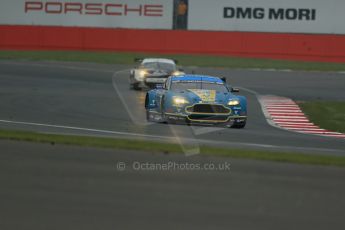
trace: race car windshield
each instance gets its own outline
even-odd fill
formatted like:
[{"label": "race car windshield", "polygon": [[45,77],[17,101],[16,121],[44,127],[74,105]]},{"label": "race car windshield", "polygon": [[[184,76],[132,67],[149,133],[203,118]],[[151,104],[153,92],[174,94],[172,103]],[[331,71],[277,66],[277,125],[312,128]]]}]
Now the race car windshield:
[{"label": "race car windshield", "polygon": [[224,92],[222,93],[228,92],[228,89],[222,84],[214,82],[196,81],[173,81],[171,85],[171,90],[183,90],[196,89],[215,90],[219,92]]},{"label": "race car windshield", "polygon": [[164,70],[168,72],[172,72],[176,70],[176,66],[175,65],[170,63],[156,62],[147,62],[143,64],[144,67],[150,69],[157,69]]}]

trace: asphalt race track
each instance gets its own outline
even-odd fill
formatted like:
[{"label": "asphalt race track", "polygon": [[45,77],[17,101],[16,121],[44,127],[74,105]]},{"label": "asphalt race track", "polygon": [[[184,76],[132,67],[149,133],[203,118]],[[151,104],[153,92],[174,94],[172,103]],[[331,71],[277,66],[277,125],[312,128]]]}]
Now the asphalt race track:
[{"label": "asphalt race track", "polygon": [[[43,132],[111,136],[127,136],[132,138],[165,139],[169,141],[169,137],[178,137],[180,142],[200,144],[209,144],[219,146],[230,146],[240,148],[251,148],[267,150],[277,150],[303,152],[314,154],[344,154],[345,140],[295,133],[270,126],[265,119],[257,99],[257,94],[285,96],[297,100],[314,100],[318,99],[337,100],[345,100],[344,86],[345,82],[345,74],[328,73],[284,72],[215,69],[192,69],[198,73],[220,76],[225,76],[232,85],[243,89],[240,93],[246,96],[248,100],[249,119],[246,128],[241,130],[201,127],[190,127],[161,124],[148,124],[145,120],[145,113],[143,107],[145,92],[138,92],[130,90],[128,84],[128,70],[130,66],[85,64],[81,63],[28,62],[0,61],[0,104],[1,108],[0,119],[0,127],[4,128],[33,130]],[[25,124],[9,123],[9,121],[20,122],[26,122]],[[186,73],[193,70],[187,68]],[[52,125],[60,127],[46,126]]]},{"label": "asphalt race track", "polygon": [[[0,229],[70,230],[113,229],[184,229],[188,230],[207,229],[211,230],[218,229],[257,229],[261,230],[274,229],[288,230],[293,229],[313,230],[320,229],[343,230],[345,221],[345,197],[344,168],[306,166],[276,163],[195,156],[189,157],[178,155],[150,154],[130,152],[33,143],[0,141],[1,148],[8,150],[0,154],[0,181],[1,185],[0,194],[1,201],[0,212]],[[172,162],[200,164],[210,162],[215,164],[227,162],[231,164],[230,171],[189,171],[177,170],[165,171],[135,170],[130,168],[133,162],[167,163]],[[126,170],[118,172],[115,165],[119,162],[124,162],[127,166]]]},{"label": "asphalt race track", "polygon": [[[345,229],[345,185],[344,180],[345,172],[344,168],[311,166],[195,155],[188,157],[176,154],[156,154],[119,150],[114,150],[0,140],[0,229],[74,229],[264,229]],[[160,124],[150,124],[145,121],[142,104],[145,92],[137,92],[129,90],[127,79],[129,66],[50,62],[0,61],[0,128],[37,131],[49,133],[55,133],[121,137],[193,143],[196,147],[201,144],[268,150],[296,151],[310,154],[345,155],[345,140],[295,133],[273,127],[266,122],[257,99],[257,95],[274,95],[290,97],[295,100],[312,100],[317,99],[344,100],[345,75],[334,73],[314,73],[185,68],[187,71],[228,77],[228,82],[242,88],[241,93],[247,96],[249,103],[249,119],[247,127],[241,130],[206,127],[194,127]],[[211,164],[215,165],[230,164],[230,170],[184,170],[180,168],[167,170],[151,170],[133,167],[138,162],[142,164]]]}]

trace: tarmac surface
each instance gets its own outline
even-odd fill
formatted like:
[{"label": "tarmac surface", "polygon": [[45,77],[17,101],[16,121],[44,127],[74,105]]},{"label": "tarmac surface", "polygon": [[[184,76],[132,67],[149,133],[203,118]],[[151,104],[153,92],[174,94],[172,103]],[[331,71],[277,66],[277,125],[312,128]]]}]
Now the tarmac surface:
[{"label": "tarmac surface", "polygon": [[[282,229],[313,229],[344,229],[345,221],[345,185],[344,181],[345,169],[338,168],[299,165],[199,156],[187,157],[180,155],[152,154],[128,151],[107,150],[57,145],[7,141],[0,140],[0,146],[2,150],[0,156],[0,197],[1,201],[0,212],[0,229],[38,229],[74,229],[189,229]],[[222,170],[191,170],[191,166],[187,170],[186,164],[193,165],[212,164],[216,167],[226,164],[231,166]],[[174,164],[169,170],[158,170],[159,166],[149,168],[146,163],[157,165]],[[127,166],[122,171],[116,168],[119,162]]]},{"label": "tarmac surface", "polygon": [[[155,154],[140,152],[91,148],[0,140],[0,229],[161,229],[313,229],[344,229],[345,223],[345,168],[312,166],[194,155],[189,157],[182,154]],[[243,130],[206,127],[190,127],[161,124],[149,124],[144,120],[143,99],[145,92],[129,91],[127,78],[129,66],[50,62],[0,61],[0,128],[36,131],[40,132],[100,136],[121,137],[189,143],[242,148],[304,152],[310,154],[344,155],[345,140],[295,133],[275,128],[267,123],[257,100],[258,95],[274,95],[290,97],[295,100],[345,100],[344,89],[345,75],[332,73],[279,72],[217,69],[196,69],[186,68],[187,71],[228,77],[228,82],[241,88],[241,94],[247,96],[249,103],[249,124]]]},{"label": "tarmac surface", "polygon": [[[219,76],[226,76],[231,84],[242,89],[240,93],[248,98],[248,122],[245,129],[227,129],[207,127],[189,127],[173,125],[146,123],[144,105],[145,91],[138,92],[129,89],[128,82],[129,66],[115,65],[106,65],[83,63],[38,62],[16,61],[0,61],[0,105],[1,109],[0,118],[0,127],[8,129],[21,129],[53,133],[128,137],[133,138],[141,138],[153,140],[173,137],[184,143],[195,142],[196,145],[206,144],[220,146],[266,150],[276,150],[293,152],[303,152],[313,154],[324,154],[343,155],[345,151],[345,141],[340,139],[295,133],[270,126],[264,116],[257,98],[258,95],[272,95],[285,96],[298,101],[323,99],[328,100],[345,100],[344,86],[345,82],[345,74],[329,73],[285,72],[237,70],[198,68],[193,69],[194,72]],[[191,68],[186,68],[185,72],[192,72]]]}]

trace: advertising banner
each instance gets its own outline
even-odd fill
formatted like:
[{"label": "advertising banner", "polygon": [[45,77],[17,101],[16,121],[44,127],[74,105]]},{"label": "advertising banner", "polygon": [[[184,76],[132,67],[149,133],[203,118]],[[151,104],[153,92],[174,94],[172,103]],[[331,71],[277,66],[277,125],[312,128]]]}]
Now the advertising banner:
[{"label": "advertising banner", "polygon": [[331,0],[327,1],[321,0],[218,0],[214,1],[210,0],[189,0],[188,25],[188,29],[193,30],[233,31],[264,32],[299,33],[314,33],[337,34],[345,34],[345,13],[344,15],[345,4],[345,0]]},{"label": "advertising banner", "polygon": [[54,0],[1,0],[0,15],[0,25],[25,25],[64,26],[93,27],[116,28],[132,28],[155,29],[171,29],[173,22],[173,2],[164,0],[62,0],[58,1]]}]

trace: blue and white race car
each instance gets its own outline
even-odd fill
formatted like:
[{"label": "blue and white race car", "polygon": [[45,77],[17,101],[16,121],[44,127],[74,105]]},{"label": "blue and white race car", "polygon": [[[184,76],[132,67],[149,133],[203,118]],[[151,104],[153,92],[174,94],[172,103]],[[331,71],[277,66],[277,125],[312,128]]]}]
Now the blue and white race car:
[{"label": "blue and white race car", "polygon": [[233,92],[238,92],[238,90],[230,87],[221,79],[217,77],[198,75],[182,75],[180,76],[170,76],[162,86],[147,92],[145,102],[146,113],[148,121],[159,122],[178,123],[176,122],[219,125],[228,127],[241,128],[245,128],[247,117],[247,101],[245,97],[233,94]]}]

